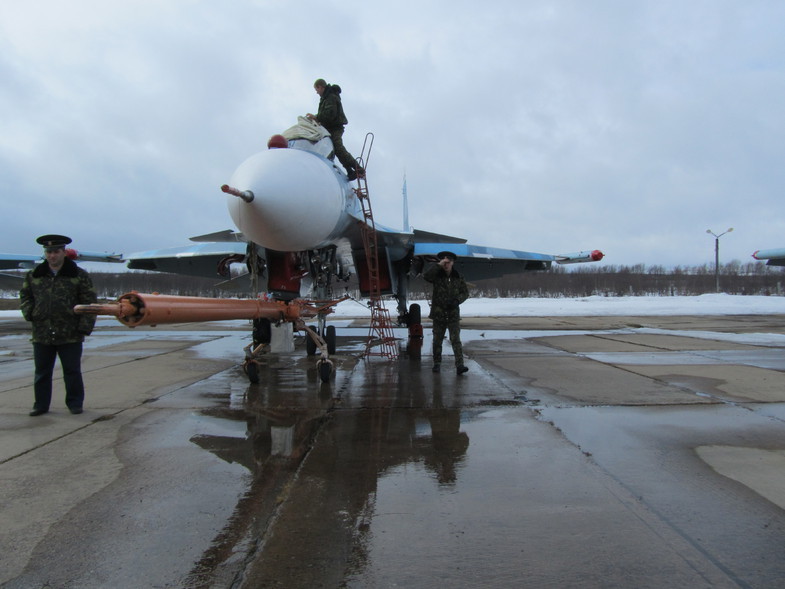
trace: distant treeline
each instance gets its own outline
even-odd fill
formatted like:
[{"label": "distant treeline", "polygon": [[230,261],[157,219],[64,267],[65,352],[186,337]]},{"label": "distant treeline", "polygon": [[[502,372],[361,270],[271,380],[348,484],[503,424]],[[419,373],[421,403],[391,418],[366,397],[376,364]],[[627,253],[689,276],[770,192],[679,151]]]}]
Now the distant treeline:
[{"label": "distant treeline", "polygon": [[[689,296],[716,292],[716,278],[714,265],[669,268],[639,264],[633,266],[595,265],[585,265],[568,269],[560,265],[542,273],[528,273],[521,276],[506,276],[499,279],[479,282],[474,285],[475,296],[494,297],[529,297],[533,298],[599,296]],[[742,263],[736,260],[719,267],[719,292],[740,295],[785,295],[785,268],[767,266],[761,262]]]},{"label": "distant treeline", "polygon": [[[656,296],[697,295],[716,292],[714,265],[668,268],[638,264],[633,266],[585,265],[568,267],[558,266],[546,271],[528,273],[471,283],[471,297],[526,297],[537,298],[598,296]],[[119,295],[132,291],[189,296],[215,297],[224,296],[246,297],[250,294],[248,285],[235,291],[228,291],[217,286],[219,280],[162,273],[137,271],[114,273],[93,272],[91,275],[99,297],[105,299],[116,299]],[[742,263],[733,261],[720,267],[719,279],[720,291],[729,294],[754,295],[785,295],[785,268],[767,266],[761,262]],[[411,281],[410,300],[425,299],[430,293],[430,288],[420,277]],[[346,288],[339,283],[332,294],[337,297],[346,294]],[[6,297],[17,296],[13,290],[5,290],[2,294]],[[359,297],[358,293],[349,290],[350,295]]]}]

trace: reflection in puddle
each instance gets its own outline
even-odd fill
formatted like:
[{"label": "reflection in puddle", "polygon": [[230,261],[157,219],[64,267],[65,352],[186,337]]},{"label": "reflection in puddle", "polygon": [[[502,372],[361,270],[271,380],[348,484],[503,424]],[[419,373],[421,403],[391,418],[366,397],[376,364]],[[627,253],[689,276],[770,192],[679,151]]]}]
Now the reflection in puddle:
[{"label": "reflection in puddle", "polygon": [[[211,410],[210,415],[244,421],[245,437],[195,436],[191,441],[224,460],[244,465],[249,473],[247,491],[236,507],[235,512],[210,554],[228,553],[242,538],[265,547],[251,567],[256,572],[275,562],[307,562],[319,554],[319,561],[345,561],[347,547],[351,547],[351,572],[360,579],[370,560],[387,558],[385,541],[398,545],[412,525],[439,525],[438,511],[450,508],[459,496],[470,505],[484,505],[489,463],[495,462],[510,436],[521,435],[520,421],[530,414],[525,407],[488,409],[496,404],[518,404],[508,388],[500,396],[499,381],[473,366],[468,378],[457,378],[453,372],[434,375],[429,369],[431,333],[426,329],[422,343],[423,358],[407,347],[406,330],[394,330],[401,342],[402,357],[397,363],[378,359],[359,360],[368,329],[341,327],[334,380],[322,384],[316,372],[316,359],[305,357],[299,344],[294,354],[271,354],[261,359],[259,385],[245,383],[238,370],[224,390],[224,414]],[[498,340],[532,340],[542,336],[639,333],[645,330],[629,329],[599,331],[502,331],[462,330],[463,342]],[[238,358],[248,335],[237,332],[201,345],[200,353]],[[493,476],[515,477],[509,484],[494,480],[499,490],[518,489],[524,474],[500,467]],[[495,411],[517,416],[501,429],[497,420],[469,421],[473,414],[489,415]],[[487,528],[491,534],[500,522],[489,522]],[[462,516],[467,512],[463,506],[454,511]],[[521,498],[510,493],[511,505]]]},{"label": "reflection in puddle", "polygon": [[[468,434],[462,430],[462,383],[455,378],[434,378],[429,370],[411,370],[411,362],[361,361],[350,355],[336,355],[336,381],[323,385],[316,374],[315,359],[296,355],[269,355],[260,364],[260,384],[239,386],[233,375],[223,382],[225,405],[203,410],[208,416],[245,421],[246,435],[242,437],[195,435],[190,441],[221,459],[245,466],[249,472],[249,487],[225,529],[195,571],[218,558],[243,538],[265,539],[265,556],[294,559],[298,553],[339,551],[352,544],[358,551],[362,541],[356,536],[366,514],[371,514],[379,481],[403,468],[403,472],[421,470],[433,486],[451,488],[458,483],[470,443]],[[292,505],[293,515],[278,514],[277,518],[288,518],[268,539],[266,531],[280,505]],[[297,535],[297,530],[314,522],[333,539],[325,539],[324,533]]]},{"label": "reflection in puddle", "polygon": [[283,456],[288,457],[292,455],[293,451],[293,445],[295,426],[279,426],[271,425],[271,456]]}]

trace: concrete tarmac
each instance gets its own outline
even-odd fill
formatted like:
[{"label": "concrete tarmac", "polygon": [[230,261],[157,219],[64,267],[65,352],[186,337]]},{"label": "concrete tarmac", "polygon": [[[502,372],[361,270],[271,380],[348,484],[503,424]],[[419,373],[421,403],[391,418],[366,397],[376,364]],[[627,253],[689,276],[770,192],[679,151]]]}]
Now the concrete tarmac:
[{"label": "concrete tarmac", "polygon": [[260,367],[261,383],[249,384],[237,362],[250,330],[241,322],[130,330],[104,319],[85,345],[84,370],[87,396],[83,415],[68,414],[58,372],[50,414],[32,418],[32,351],[23,321],[0,319],[0,584],[3,588],[194,587],[776,587],[785,574],[785,316],[724,316],[720,317],[641,317],[467,318],[462,328],[469,373],[457,377],[446,344],[442,373],[431,373],[429,328],[421,352],[403,340],[400,360],[359,359],[367,331],[362,321],[338,320],[337,373],[332,381],[322,384],[299,336],[295,353],[265,356]]}]

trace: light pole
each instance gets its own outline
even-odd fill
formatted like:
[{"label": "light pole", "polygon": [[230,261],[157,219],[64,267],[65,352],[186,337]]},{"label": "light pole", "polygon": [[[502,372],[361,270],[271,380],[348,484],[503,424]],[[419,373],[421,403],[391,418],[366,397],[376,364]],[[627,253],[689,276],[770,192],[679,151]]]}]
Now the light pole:
[{"label": "light pole", "polygon": [[711,234],[715,239],[715,282],[716,292],[719,293],[720,291],[719,278],[719,238],[728,233],[733,231],[733,228],[731,227],[724,232],[718,235],[714,233],[711,229],[707,229],[705,233]]}]

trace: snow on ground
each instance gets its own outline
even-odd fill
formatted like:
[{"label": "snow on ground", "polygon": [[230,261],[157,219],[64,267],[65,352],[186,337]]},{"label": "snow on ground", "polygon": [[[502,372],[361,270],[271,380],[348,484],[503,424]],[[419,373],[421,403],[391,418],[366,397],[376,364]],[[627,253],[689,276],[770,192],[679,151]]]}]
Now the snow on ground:
[{"label": "snow on ground", "polygon": [[[504,316],[601,316],[712,315],[785,314],[785,297],[767,296],[749,296],[718,294],[707,294],[698,296],[679,296],[613,297],[595,296],[575,298],[509,298],[505,299],[473,298],[466,301],[461,307],[463,317]],[[338,305],[332,317],[364,317],[369,311],[361,304],[354,301],[347,301]],[[393,317],[397,316],[396,302],[387,300],[387,307]],[[0,311],[0,317],[20,317],[20,311]],[[411,301],[421,304],[423,318],[428,315],[429,305],[427,301]]]},{"label": "snow on ground", "polygon": [[[695,315],[785,314],[785,297],[749,296],[718,294],[707,294],[698,296],[684,296],[662,297],[657,296],[637,297],[613,297],[595,296],[575,298],[509,298],[505,299],[471,298],[461,305],[461,314],[465,317],[500,316],[600,316]],[[334,317],[347,317],[362,316],[363,306],[356,302],[348,301],[337,306]],[[411,301],[421,304],[423,318],[428,315],[429,305],[426,301]],[[392,316],[397,314],[395,302],[389,302],[387,306]]]}]

